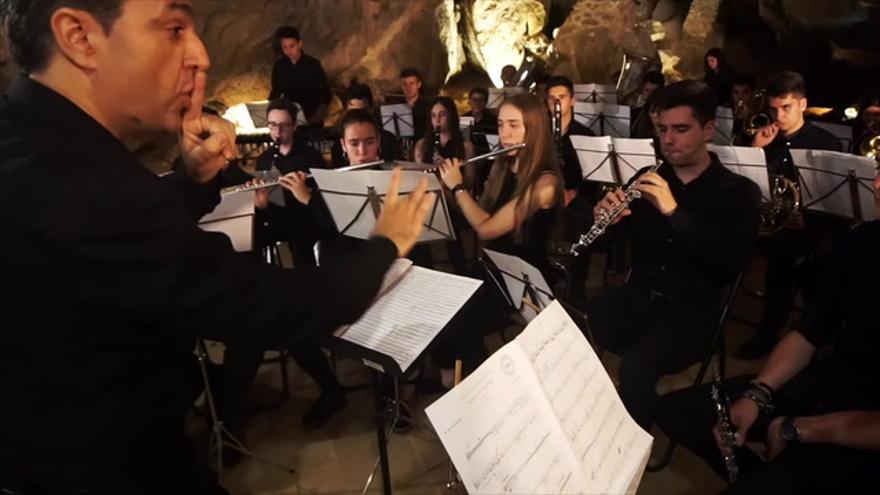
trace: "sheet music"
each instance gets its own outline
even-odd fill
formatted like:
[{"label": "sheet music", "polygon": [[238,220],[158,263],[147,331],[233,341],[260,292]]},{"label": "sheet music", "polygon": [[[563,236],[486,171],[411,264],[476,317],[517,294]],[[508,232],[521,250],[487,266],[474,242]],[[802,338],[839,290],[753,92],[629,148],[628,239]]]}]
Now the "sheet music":
[{"label": "sheet music", "polygon": [[616,85],[591,84],[574,84],[573,87],[575,100],[585,102],[600,103],[617,104],[617,100]]},{"label": "sheet music", "polygon": [[716,110],[715,123],[716,121],[716,131],[712,138],[712,143],[720,145],[732,145],[733,141],[734,113],[732,109],[728,107],[723,107],[719,106]]},{"label": "sheet music", "polygon": [[591,347],[559,303],[554,301],[512,342],[504,346],[459,385],[425,410],[470,493],[623,493],[637,484],[651,447],[652,438],[629,417],[611,381]]},{"label": "sheet music", "polygon": [[601,362],[581,332],[558,302],[554,302],[543,311],[516,340],[529,358],[564,434],[572,446],[592,493],[623,493],[630,482],[629,477],[641,462],[644,454],[650,451],[652,437],[637,425],[627,412]]},{"label": "sheet music", "polygon": [[525,89],[521,87],[513,86],[514,87],[494,88],[488,88],[489,96],[487,106],[488,108],[495,109],[499,108],[501,104],[506,98],[515,94],[524,93]]},{"label": "sheet music", "polygon": [[500,139],[498,135],[490,134],[485,135],[489,147],[489,151],[494,151],[500,148]]},{"label": "sheet music", "polygon": [[765,153],[762,148],[739,146],[727,146],[708,144],[707,148],[710,152],[714,152],[725,167],[738,174],[748,178],[758,185],[761,192],[763,201],[769,201],[770,195],[770,185]]},{"label": "sheet music", "polygon": [[[641,139],[613,138],[609,136],[572,136],[570,138],[578,158],[584,180],[624,185],[640,170],[656,163],[656,156],[651,139]],[[612,149],[617,156],[615,161],[610,155]],[[616,174],[619,174],[621,180],[619,183]]]},{"label": "sheet music", "polygon": [[[368,239],[375,224],[375,217],[367,196],[368,189],[372,187],[382,202],[390,184],[392,171],[384,170],[362,170],[343,174],[333,170],[313,168],[310,171],[320,190],[338,230],[348,236],[360,239]],[[425,177],[428,181],[428,191],[438,192],[418,242],[440,240],[455,240],[455,235],[438,178],[433,174],[426,174],[420,171],[409,171],[403,170],[400,175],[399,195],[404,196],[416,188],[419,182]]]},{"label": "sheet music", "polygon": [[463,131],[472,127],[473,127],[475,119],[473,116],[459,116],[459,128]]},{"label": "sheet music", "polygon": [[198,223],[199,227],[206,231],[223,233],[229,237],[235,250],[240,252],[251,251],[253,246],[254,191],[240,193],[221,196],[221,201],[214,210],[201,218]]},{"label": "sheet music", "polygon": [[608,136],[628,138],[630,135],[630,107],[625,105],[620,105],[604,103],[576,102],[574,106],[574,119],[589,128],[598,136],[608,135]]},{"label": "sheet music", "polygon": [[413,137],[414,133],[412,109],[405,103],[398,104],[382,105],[380,111],[383,129],[393,134],[398,137]]},{"label": "sheet music", "polygon": [[339,337],[343,339],[392,357],[402,371],[408,370],[415,360],[468,300],[483,281],[428,269],[413,265],[386,294],[381,296],[358,321],[348,327]]},{"label": "sheet music", "polygon": [[876,161],[870,158],[838,152],[819,150],[804,150],[792,149],[790,152],[794,163],[798,168],[801,187],[801,203],[804,208],[833,214],[848,218],[855,218],[854,207],[848,183],[841,185],[846,179],[849,172],[853,171],[858,179],[858,199],[863,220],[873,220],[877,218],[873,200],[873,182],[876,172]]},{"label": "sheet music", "polygon": [[523,275],[527,276],[530,283],[536,290],[539,301],[531,301],[540,307],[546,307],[553,298],[553,292],[544,278],[540,270],[518,257],[484,248],[484,252],[500,271],[511,300],[519,310],[522,306],[522,300],[526,293],[526,287]]},{"label": "sheet music", "polygon": [[812,124],[833,134],[840,142],[842,151],[848,153],[852,153],[853,135],[853,128],[847,125],[818,121],[811,121]]}]

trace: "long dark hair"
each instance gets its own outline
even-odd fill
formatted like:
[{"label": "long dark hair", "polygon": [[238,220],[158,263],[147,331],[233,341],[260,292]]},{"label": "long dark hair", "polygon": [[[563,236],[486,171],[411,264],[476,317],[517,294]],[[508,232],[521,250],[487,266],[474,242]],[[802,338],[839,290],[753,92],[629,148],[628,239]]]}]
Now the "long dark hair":
[{"label": "long dark hair", "polygon": [[520,93],[507,98],[499,109],[499,115],[504,106],[513,106],[521,112],[525,129],[524,148],[520,150],[516,157],[501,156],[493,163],[484,193],[480,199],[481,206],[488,211],[496,211],[503,205],[498,204],[505,183],[512,174],[510,170],[512,160],[519,159],[516,183],[513,196],[516,202],[516,214],[517,234],[521,234],[521,226],[540,209],[535,194],[528,194],[544,173],[553,173],[557,179],[556,203],[558,207],[562,197],[562,179],[552,138],[549,116],[544,104],[535,96],[527,93]]},{"label": "long dark hair", "polygon": [[439,104],[443,106],[447,113],[447,124],[451,137],[446,146],[448,155],[443,158],[455,158],[462,159],[465,157],[464,142],[464,138],[460,128],[458,111],[454,102],[450,97],[441,96],[434,99],[429,106],[426,129],[430,129],[432,132],[425,135],[424,159],[430,160],[434,153],[433,122],[432,123],[431,112],[435,105]]}]

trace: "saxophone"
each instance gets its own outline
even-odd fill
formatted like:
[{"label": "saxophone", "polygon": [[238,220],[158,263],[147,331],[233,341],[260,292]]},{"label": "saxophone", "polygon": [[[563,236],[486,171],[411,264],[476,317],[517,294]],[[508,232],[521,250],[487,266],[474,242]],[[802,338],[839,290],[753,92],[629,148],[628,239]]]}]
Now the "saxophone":
[{"label": "saxophone", "polygon": [[[598,216],[592,227],[585,233],[579,236],[578,240],[571,247],[569,251],[571,255],[578,256],[581,252],[587,248],[598,238],[603,235],[607,228],[629,205],[633,201],[641,197],[641,192],[636,189],[637,180],[633,180],[631,184],[624,190],[624,200],[616,205],[610,210],[603,210]],[[655,173],[662,164],[662,160],[658,160],[648,169],[647,173]]]},{"label": "saxophone", "polygon": [[[716,409],[721,437],[726,446],[732,450],[736,448],[735,431],[729,415],[729,402],[726,394],[722,391],[720,377],[716,374],[710,386],[710,394]],[[736,482],[739,470],[734,453],[727,455],[723,455],[724,464],[728,474],[728,479],[730,483]]]}]

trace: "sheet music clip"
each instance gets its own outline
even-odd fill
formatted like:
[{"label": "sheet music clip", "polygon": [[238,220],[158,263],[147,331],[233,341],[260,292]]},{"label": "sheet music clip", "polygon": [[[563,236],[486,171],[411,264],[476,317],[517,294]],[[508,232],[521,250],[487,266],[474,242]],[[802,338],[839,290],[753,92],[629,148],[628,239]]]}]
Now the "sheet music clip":
[{"label": "sheet music clip", "polygon": [[[393,170],[367,170],[354,173],[339,173],[333,170],[312,168],[310,172],[315,180],[340,234],[359,239],[368,239],[372,232],[389,187]],[[399,195],[404,196],[414,190],[422,178],[428,179],[428,192],[435,192],[435,198],[418,243],[442,240],[447,241],[456,239],[447,203],[437,176],[414,170],[402,170],[400,174]]]},{"label": "sheet music clip", "polygon": [[570,138],[581,168],[583,180],[620,185],[625,185],[641,169],[652,166],[656,163],[656,156],[652,139],[613,138],[609,136],[580,136],[574,135]]},{"label": "sheet music clip", "polygon": [[397,138],[410,137],[414,137],[414,127],[412,110],[406,103],[399,104],[383,105],[380,108],[383,129],[394,134]]},{"label": "sheet music clip", "polygon": [[630,126],[631,112],[629,106],[603,103],[581,102],[576,102],[574,106],[574,119],[583,125],[589,128],[598,136],[609,136],[626,138],[630,138]]},{"label": "sheet music clip", "polygon": [[831,214],[861,222],[876,219],[877,213],[874,208],[873,183],[876,172],[876,161],[871,158],[839,152],[819,150],[798,150],[794,149],[790,151],[794,163],[797,167],[801,186],[801,204],[803,209]]}]

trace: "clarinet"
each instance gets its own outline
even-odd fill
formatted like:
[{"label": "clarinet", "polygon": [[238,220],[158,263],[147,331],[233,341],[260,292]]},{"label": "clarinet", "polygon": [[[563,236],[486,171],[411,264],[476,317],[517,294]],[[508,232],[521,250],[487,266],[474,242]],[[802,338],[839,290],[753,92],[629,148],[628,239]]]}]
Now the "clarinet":
[{"label": "clarinet", "polygon": [[[602,211],[588,232],[579,236],[577,242],[572,245],[570,249],[570,254],[577,256],[605,232],[608,226],[628,207],[630,203],[636,199],[641,198],[642,194],[636,188],[637,180],[634,180],[624,191],[624,200],[609,211],[605,210]],[[663,161],[658,159],[649,169],[647,173],[654,173],[662,165]]]},{"label": "clarinet", "polygon": [[[735,432],[729,414],[729,402],[726,394],[722,391],[720,377],[716,374],[710,386],[710,394],[716,409],[722,440],[731,451],[737,447],[735,437]],[[730,483],[735,483],[738,475],[738,467],[734,453],[727,455],[723,455],[724,464],[728,474],[728,479]]]},{"label": "clarinet", "polygon": [[432,164],[437,165],[443,159],[440,153],[441,143],[441,134],[440,127],[435,127],[433,134],[433,149]]}]

